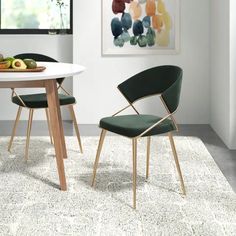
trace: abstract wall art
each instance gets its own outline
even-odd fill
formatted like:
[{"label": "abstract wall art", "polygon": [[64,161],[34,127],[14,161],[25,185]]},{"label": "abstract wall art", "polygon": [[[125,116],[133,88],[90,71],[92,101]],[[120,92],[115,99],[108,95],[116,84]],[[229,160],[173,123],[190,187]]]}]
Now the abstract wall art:
[{"label": "abstract wall art", "polygon": [[174,54],[179,52],[179,39],[180,35],[179,18],[179,10],[180,12],[179,0],[102,0],[102,51],[103,55],[117,55],[128,54],[132,55],[145,54]]}]

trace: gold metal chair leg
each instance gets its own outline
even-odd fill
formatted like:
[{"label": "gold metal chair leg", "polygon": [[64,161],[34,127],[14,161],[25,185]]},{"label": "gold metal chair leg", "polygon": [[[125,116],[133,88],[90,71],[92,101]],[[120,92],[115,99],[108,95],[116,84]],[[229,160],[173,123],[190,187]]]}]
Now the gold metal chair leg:
[{"label": "gold metal chair leg", "polygon": [[150,156],[150,151],[151,137],[147,137],[147,153],[146,168],[146,179],[150,178],[149,177],[149,170]]},{"label": "gold metal chair leg", "polygon": [[186,192],[184,183],[182,175],[181,170],[178,159],[178,157],[175,146],[174,140],[172,134],[173,133],[168,133],[171,146],[174,157],[175,162],[176,166],[179,176],[181,184],[181,188],[184,195],[186,195]]},{"label": "gold metal chair leg", "polygon": [[45,108],[46,118],[47,116],[48,131],[49,129],[50,141],[52,145],[53,143],[52,132],[51,127],[49,115],[49,111],[48,108]]},{"label": "gold metal chair leg", "polygon": [[28,160],[29,146],[30,137],[32,124],[33,115],[34,109],[30,109],[29,112],[29,117],[28,121],[27,134],[26,144],[25,155],[25,160]]},{"label": "gold metal chair leg", "polygon": [[83,153],[82,145],[81,141],[80,134],[76,118],[75,113],[73,107],[73,105],[69,105],[69,108],[72,120],[73,120],[74,127],[76,132],[77,137],[80,149],[80,152]]},{"label": "gold metal chair leg", "polygon": [[137,170],[137,138],[133,138],[132,141],[133,158],[133,208],[136,209],[136,186]]},{"label": "gold metal chair leg", "polygon": [[8,149],[9,153],[12,146],[13,140],[15,136],[16,132],[16,130],[20,117],[22,109],[22,108],[20,105],[17,112],[16,118],[13,129],[10,141],[8,147]]},{"label": "gold metal chair leg", "polygon": [[101,152],[104,140],[106,134],[106,130],[102,129],[100,136],[100,138],[97,151],[96,158],[94,164],[93,175],[92,182],[91,186],[94,187],[96,175],[96,173],[98,165],[99,159]]}]

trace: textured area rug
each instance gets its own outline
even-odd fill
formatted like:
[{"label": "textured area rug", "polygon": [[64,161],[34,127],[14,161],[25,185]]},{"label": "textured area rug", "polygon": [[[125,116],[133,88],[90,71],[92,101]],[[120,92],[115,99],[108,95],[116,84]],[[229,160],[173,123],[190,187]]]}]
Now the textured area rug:
[{"label": "textured area rug", "polygon": [[25,138],[16,138],[11,155],[7,151],[8,138],[0,138],[0,235],[28,235],[32,236],[67,235],[200,235],[236,235],[236,196],[223,175],[200,139],[193,137],[176,137],[175,140],[187,192],[186,198],[181,195],[180,186],[169,142],[167,137],[152,138],[150,166],[150,179],[145,182],[146,138],[138,141],[138,157],[137,210],[132,210],[132,152],[131,140],[125,138],[108,136],[105,140],[97,175],[96,188],[91,188],[92,169],[98,142],[98,137],[83,137],[84,155],[80,154],[76,138],[72,137],[66,137],[68,153],[68,159],[64,161],[68,186],[68,192],[58,191],[58,178],[54,150],[50,144],[48,138],[40,137],[32,137],[30,145],[30,154],[28,163],[24,162],[24,152]]}]

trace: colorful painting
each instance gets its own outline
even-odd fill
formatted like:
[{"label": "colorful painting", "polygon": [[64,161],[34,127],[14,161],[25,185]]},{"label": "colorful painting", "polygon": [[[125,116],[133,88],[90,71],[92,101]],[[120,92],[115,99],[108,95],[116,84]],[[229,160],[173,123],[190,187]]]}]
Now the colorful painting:
[{"label": "colorful painting", "polygon": [[179,49],[179,0],[103,0],[103,25],[102,23],[103,31],[103,54],[166,54],[177,53]]}]

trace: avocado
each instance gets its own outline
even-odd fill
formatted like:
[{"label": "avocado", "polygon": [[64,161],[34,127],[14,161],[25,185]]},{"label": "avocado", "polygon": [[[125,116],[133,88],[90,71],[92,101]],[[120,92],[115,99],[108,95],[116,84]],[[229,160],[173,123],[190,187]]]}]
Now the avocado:
[{"label": "avocado", "polygon": [[24,60],[18,59],[14,59],[12,62],[12,68],[17,69],[26,69],[27,67],[23,61]]},{"label": "avocado", "polygon": [[12,64],[8,61],[1,61],[0,64],[0,69],[8,69],[11,65]]},{"label": "avocado", "polygon": [[6,57],[8,58],[4,58],[4,61],[9,61],[10,65],[11,68],[12,62],[13,62],[15,58],[11,57]]},{"label": "avocado", "polygon": [[37,63],[32,59],[25,59],[23,60],[25,64],[27,67],[27,69],[35,69],[37,67]]}]

